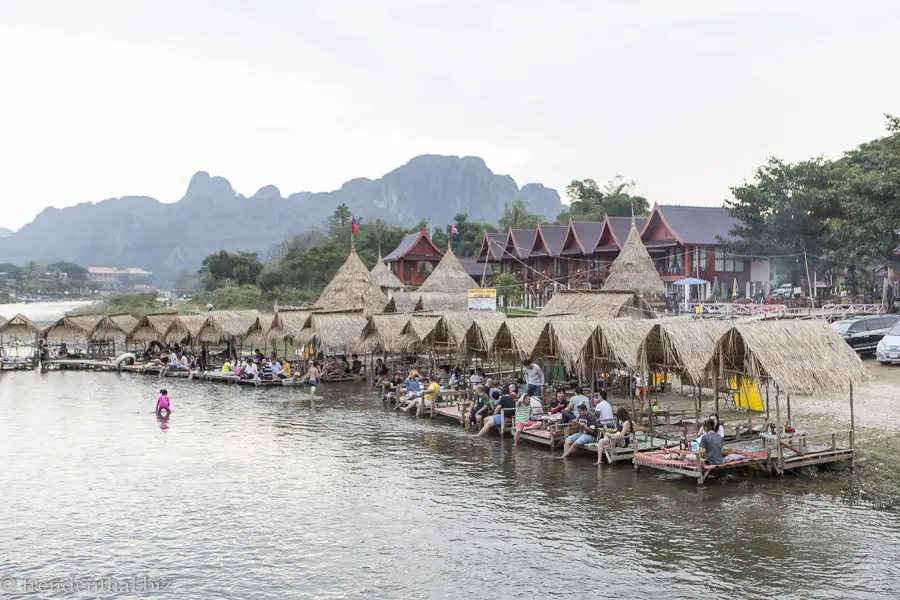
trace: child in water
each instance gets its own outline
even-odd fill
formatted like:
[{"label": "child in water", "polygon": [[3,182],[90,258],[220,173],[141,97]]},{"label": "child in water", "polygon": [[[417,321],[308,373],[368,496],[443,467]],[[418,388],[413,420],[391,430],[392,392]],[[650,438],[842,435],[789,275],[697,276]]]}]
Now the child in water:
[{"label": "child in water", "polygon": [[156,415],[163,418],[167,418],[171,413],[169,397],[168,397],[166,389],[160,389],[160,395],[157,402],[156,409]]}]

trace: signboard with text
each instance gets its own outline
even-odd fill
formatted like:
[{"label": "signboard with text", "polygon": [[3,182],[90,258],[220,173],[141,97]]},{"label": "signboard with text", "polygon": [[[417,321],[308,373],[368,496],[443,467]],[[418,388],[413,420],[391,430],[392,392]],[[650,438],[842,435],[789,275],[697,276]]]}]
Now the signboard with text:
[{"label": "signboard with text", "polygon": [[497,291],[493,288],[474,288],[468,290],[468,311],[496,311],[497,307]]}]

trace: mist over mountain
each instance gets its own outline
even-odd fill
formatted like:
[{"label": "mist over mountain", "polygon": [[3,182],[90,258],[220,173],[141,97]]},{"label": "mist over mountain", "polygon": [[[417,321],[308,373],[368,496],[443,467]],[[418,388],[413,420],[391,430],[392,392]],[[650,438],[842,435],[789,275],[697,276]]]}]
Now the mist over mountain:
[{"label": "mist over mountain", "polygon": [[174,203],[163,203],[147,196],[126,196],[59,209],[48,207],[30,223],[0,239],[0,262],[12,262],[68,260],[85,266],[108,265],[141,267],[155,273],[157,282],[171,281],[179,272],[196,270],[205,256],[218,250],[259,252],[263,258],[273,245],[324,221],[343,202],[355,216],[370,220],[378,217],[391,224],[410,226],[429,216],[436,226],[451,223],[456,212],[468,212],[469,219],[495,223],[503,214],[504,204],[520,200],[527,202],[530,211],[552,220],[563,207],[557,191],[539,184],[527,184],[520,189],[511,176],[494,174],[479,157],[423,155],[375,180],[363,178],[349,180],[337,190],[322,193],[300,192],[285,197],[275,185],[264,186],[249,198],[236,192],[227,179],[200,171],[193,176],[183,198]]},{"label": "mist over mountain", "polygon": [[11,230],[3,227],[0,227],[0,239],[7,237],[12,234],[15,233]]}]

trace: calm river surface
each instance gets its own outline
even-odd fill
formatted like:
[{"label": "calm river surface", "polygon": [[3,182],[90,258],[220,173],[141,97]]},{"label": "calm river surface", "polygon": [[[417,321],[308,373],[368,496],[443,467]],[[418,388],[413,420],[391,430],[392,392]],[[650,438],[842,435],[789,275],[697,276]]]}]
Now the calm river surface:
[{"label": "calm river surface", "polygon": [[[169,591],[119,596],[190,598],[525,598],[561,595],[565,597],[894,598],[900,579],[900,515],[846,504],[804,490],[795,480],[733,481],[703,487],[625,466],[598,471],[586,457],[558,461],[545,449],[494,438],[475,439],[456,426],[384,411],[375,395],[357,386],[331,384],[314,403],[299,389],[270,390],[166,380],[175,411],[167,427],[152,413],[160,381],[153,377],[80,372],[0,373],[0,462],[4,479],[0,515],[0,576],[33,580],[149,577],[169,584]],[[47,593],[45,597],[104,597],[96,592]]]}]

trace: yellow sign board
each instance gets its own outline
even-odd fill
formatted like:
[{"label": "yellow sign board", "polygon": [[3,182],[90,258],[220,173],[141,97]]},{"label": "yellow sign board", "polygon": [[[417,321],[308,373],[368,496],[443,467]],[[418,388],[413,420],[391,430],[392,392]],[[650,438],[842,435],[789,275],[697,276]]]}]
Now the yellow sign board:
[{"label": "yellow sign board", "polygon": [[497,303],[497,290],[494,288],[473,288],[468,290],[468,311],[496,311]]}]

